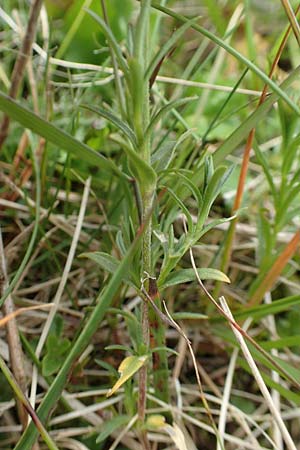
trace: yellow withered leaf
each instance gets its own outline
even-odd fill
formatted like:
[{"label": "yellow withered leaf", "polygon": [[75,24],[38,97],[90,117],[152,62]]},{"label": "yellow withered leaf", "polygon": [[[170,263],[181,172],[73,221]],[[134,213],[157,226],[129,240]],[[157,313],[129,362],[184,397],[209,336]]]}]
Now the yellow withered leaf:
[{"label": "yellow withered leaf", "polygon": [[152,430],[158,430],[166,426],[165,418],[164,416],[157,414],[153,414],[147,417],[146,424],[147,429]]},{"label": "yellow withered leaf", "polygon": [[130,378],[144,365],[148,358],[148,355],[143,355],[141,356],[129,356],[124,359],[119,366],[118,371],[120,373],[120,377],[114,385],[107,394],[107,398],[112,395]]}]

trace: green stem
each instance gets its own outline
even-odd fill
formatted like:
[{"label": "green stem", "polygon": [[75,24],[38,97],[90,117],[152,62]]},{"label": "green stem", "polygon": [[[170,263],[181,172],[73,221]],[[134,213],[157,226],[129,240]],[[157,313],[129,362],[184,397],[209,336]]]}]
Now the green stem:
[{"label": "green stem", "polygon": [[[151,0],[142,0],[140,12],[136,28],[134,52],[133,60],[131,64],[132,72],[135,78],[132,86],[132,94],[134,117],[134,127],[141,157],[147,165],[151,166],[151,134],[146,134],[150,121],[150,100],[149,84],[145,74],[148,66],[149,56],[148,46],[149,40],[149,29]],[[153,202],[156,190],[156,184],[141,183],[143,217],[143,223],[146,217],[149,217],[143,238],[142,249],[142,278],[150,277],[145,283],[144,287],[151,296],[151,283],[153,275],[152,246],[152,217]],[[143,343],[147,349],[157,347],[161,347],[165,345],[165,329],[154,311],[145,298],[142,309]],[[167,369],[167,361],[166,352],[161,351],[153,353],[153,372],[155,395],[163,400],[168,401],[168,386],[167,377],[165,373]],[[140,368],[139,385],[139,391],[138,412],[140,424],[143,424],[145,417],[147,382],[147,367]],[[161,370],[165,371],[162,378]]]}]

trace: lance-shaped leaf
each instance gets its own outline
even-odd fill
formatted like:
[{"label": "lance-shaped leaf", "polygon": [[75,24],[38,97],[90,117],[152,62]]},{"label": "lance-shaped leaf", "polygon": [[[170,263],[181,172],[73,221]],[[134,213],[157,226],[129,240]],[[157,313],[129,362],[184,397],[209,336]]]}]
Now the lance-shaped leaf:
[{"label": "lance-shaped leaf", "polygon": [[93,112],[102,117],[106,119],[113,124],[121,131],[123,132],[125,136],[129,139],[133,146],[136,148],[137,143],[136,142],[135,135],[133,131],[129,126],[128,124],[121,120],[114,114],[106,109],[99,107],[95,107],[88,105],[83,104],[81,107]]},{"label": "lance-shaped leaf", "polygon": [[[166,288],[178,284],[186,283],[187,282],[193,281],[197,278],[193,269],[181,269],[170,274],[162,285],[158,284],[158,288]],[[205,280],[209,279],[219,281],[230,283],[230,279],[222,272],[216,269],[212,268],[198,268],[197,271],[199,275],[200,279]]]},{"label": "lance-shaped leaf", "polygon": [[107,398],[112,395],[129,379],[145,364],[148,359],[149,355],[143,355],[141,356],[129,356],[124,359],[119,366],[118,371],[120,373],[120,377],[114,385],[107,394]]}]

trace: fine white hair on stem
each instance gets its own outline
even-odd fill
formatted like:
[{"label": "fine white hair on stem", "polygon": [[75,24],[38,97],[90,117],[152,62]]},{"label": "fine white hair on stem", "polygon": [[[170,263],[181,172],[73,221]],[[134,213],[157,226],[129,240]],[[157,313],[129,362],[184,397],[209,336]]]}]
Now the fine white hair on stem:
[{"label": "fine white hair on stem", "polygon": [[[240,347],[249,366],[260,390],[277,425],[281,432],[283,439],[285,442],[288,450],[297,450],[297,449],[292,439],[280,414],[273,401],[272,397],[269,392],[258,369],[254,360],[241,333],[231,324],[230,325],[235,336],[240,345]],[[233,321],[233,317],[229,307],[223,295],[220,299],[220,303],[224,311]]]},{"label": "fine white hair on stem", "polygon": [[[55,295],[52,306],[46,321],[37,346],[36,351],[36,355],[39,359],[40,355],[46,340],[54,317],[58,309],[61,297],[65,287],[72,264],[79,239],[83,223],[91,185],[91,178],[89,177],[86,181],[84,189],[80,208],[77,222],[70,248],[66,263],[63,271],[62,276]],[[34,406],[35,402],[38,372],[36,366],[34,366],[32,376],[31,391],[30,400],[32,405]]]}]

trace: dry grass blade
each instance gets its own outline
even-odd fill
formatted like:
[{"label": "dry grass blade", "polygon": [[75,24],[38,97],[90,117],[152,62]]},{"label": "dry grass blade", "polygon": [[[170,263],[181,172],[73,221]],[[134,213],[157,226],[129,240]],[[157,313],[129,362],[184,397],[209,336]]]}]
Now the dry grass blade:
[{"label": "dry grass blade", "polygon": [[0,319],[0,327],[5,325],[14,318],[20,315],[28,312],[34,310],[47,309],[52,307],[54,305],[51,303],[47,303],[49,304],[42,304],[34,306],[25,307],[19,308],[11,313],[5,316],[4,318]]},{"label": "dry grass blade", "polygon": [[293,257],[297,250],[299,245],[300,239],[300,231],[297,231],[291,240],[276,260],[262,281],[256,290],[254,294],[248,303],[248,307],[252,307],[258,305],[264,297],[265,293],[269,291],[287,264],[289,260]]},{"label": "dry grass blade", "polygon": [[[235,327],[231,325],[232,330],[234,333],[240,345],[242,351],[246,360],[250,367],[254,377],[261,392],[264,397],[269,409],[272,413],[273,417],[281,431],[284,440],[288,449],[291,450],[298,450],[288,431],[284,423],[280,413],[276,407],[259,371],[253,358],[245,342],[243,337],[239,331]],[[223,310],[233,321],[233,317],[230,310],[224,297],[221,297],[220,300]]]}]

